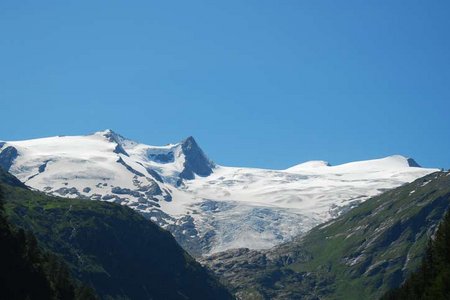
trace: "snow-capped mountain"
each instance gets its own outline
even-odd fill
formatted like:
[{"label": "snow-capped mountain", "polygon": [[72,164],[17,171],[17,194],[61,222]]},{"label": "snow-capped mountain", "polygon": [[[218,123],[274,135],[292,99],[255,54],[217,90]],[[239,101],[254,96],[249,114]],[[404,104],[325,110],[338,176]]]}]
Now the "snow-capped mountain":
[{"label": "snow-capped mountain", "polygon": [[395,156],[334,166],[322,161],[312,161],[300,164],[285,170],[274,170],[218,166],[208,159],[191,136],[179,143],[162,146],[150,146],[129,140],[109,130],[85,136],[64,136],[0,143],[0,167],[12,173],[28,186],[54,195],[66,197],[79,197],[118,203],[132,207],[163,227],[171,231],[180,243],[194,254],[207,254],[238,247],[246,247],[256,249],[268,248],[307,231],[316,225],[332,218],[344,210],[384,191],[414,180],[437,170],[421,168],[414,160],[399,156]]}]

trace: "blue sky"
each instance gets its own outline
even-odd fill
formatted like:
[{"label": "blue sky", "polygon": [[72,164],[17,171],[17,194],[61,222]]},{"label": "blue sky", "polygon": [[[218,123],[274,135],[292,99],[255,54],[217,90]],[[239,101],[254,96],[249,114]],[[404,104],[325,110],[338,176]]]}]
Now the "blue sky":
[{"label": "blue sky", "polygon": [[263,0],[233,1],[91,1],[0,1],[0,97],[1,121],[0,139],[13,140],[55,135],[85,134],[109,127],[129,138],[155,145],[178,141],[189,135],[194,136],[211,159],[221,164],[275,168],[284,168],[307,160],[318,159],[327,160],[333,164],[398,154],[414,157],[421,165],[450,168],[450,1],[269,1]]}]

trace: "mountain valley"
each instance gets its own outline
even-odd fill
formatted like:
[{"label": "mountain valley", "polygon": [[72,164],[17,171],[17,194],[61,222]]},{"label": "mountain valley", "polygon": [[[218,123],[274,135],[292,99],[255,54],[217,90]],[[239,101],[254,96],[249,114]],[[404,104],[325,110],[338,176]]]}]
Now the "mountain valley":
[{"label": "mountain valley", "polygon": [[313,228],[310,232],[291,241],[268,250],[236,249],[214,254],[203,259],[203,263],[216,272],[241,299],[377,299],[392,288],[396,288],[414,271],[418,268],[424,256],[427,245],[450,206],[450,172],[436,172],[370,199],[350,211],[331,221]]}]

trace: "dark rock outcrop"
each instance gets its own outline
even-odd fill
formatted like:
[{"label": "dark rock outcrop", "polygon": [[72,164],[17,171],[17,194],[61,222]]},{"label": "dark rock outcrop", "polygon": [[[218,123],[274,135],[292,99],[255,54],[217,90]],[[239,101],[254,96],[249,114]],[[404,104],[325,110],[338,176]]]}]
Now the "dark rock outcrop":
[{"label": "dark rock outcrop", "polygon": [[184,170],[180,174],[180,179],[186,179],[190,180],[195,178],[195,174],[201,176],[209,176],[213,171],[214,163],[208,159],[204,153],[198,145],[193,137],[189,137],[181,143],[182,150],[185,156]]},{"label": "dark rock outcrop", "polygon": [[9,146],[7,147],[1,151],[0,156],[0,168],[1,168],[6,171],[9,171],[14,161],[17,157],[18,156],[18,152],[17,149],[11,146]]}]

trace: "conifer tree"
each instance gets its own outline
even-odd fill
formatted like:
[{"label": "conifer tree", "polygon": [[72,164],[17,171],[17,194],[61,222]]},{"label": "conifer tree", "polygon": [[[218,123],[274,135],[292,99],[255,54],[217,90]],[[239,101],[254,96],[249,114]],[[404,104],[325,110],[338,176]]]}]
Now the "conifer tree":
[{"label": "conifer tree", "polygon": [[402,299],[413,300],[417,299],[428,300],[439,300],[450,299],[450,212],[447,212],[436,233],[434,239],[431,239],[428,245],[420,268],[405,281],[400,288],[390,291],[381,298],[385,300],[393,300]]}]

